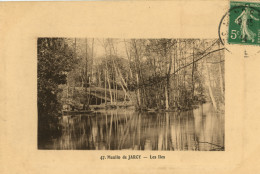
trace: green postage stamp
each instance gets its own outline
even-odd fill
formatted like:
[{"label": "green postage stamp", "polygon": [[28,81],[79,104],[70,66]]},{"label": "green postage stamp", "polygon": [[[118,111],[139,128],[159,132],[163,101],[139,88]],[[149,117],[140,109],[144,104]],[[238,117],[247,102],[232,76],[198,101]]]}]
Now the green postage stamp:
[{"label": "green postage stamp", "polygon": [[228,39],[228,43],[233,44],[241,44],[252,45],[256,45],[260,46],[260,3],[256,2],[239,2],[231,1],[230,3],[229,20]]}]

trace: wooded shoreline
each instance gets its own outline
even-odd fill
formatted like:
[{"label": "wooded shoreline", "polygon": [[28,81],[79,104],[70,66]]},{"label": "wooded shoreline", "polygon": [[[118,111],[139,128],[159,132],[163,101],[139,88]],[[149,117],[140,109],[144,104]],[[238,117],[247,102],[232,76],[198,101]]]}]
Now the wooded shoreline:
[{"label": "wooded shoreline", "polygon": [[222,48],[218,39],[123,39],[79,38],[38,38],[38,48],[38,109],[39,117],[50,115],[55,115],[62,110],[74,111],[89,110],[124,107],[132,107],[138,111],[147,111],[151,112],[166,111],[183,111],[192,109],[200,104],[211,102],[216,110],[223,110],[225,98],[224,53],[224,48]]}]

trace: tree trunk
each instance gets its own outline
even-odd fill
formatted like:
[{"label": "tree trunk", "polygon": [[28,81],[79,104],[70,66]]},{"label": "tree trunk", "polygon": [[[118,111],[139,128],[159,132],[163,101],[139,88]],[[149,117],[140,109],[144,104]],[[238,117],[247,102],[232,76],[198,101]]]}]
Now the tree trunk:
[{"label": "tree trunk", "polygon": [[[221,52],[219,52],[219,65],[218,63],[219,71],[219,77],[220,81],[221,95],[222,93],[221,99],[224,100],[224,95],[223,80],[222,76],[221,61]],[[220,42],[219,44],[219,49],[220,47]]]},{"label": "tree trunk", "polygon": [[127,58],[128,58],[129,66],[130,77],[133,78],[133,75],[131,67],[131,55],[130,57],[127,47],[125,39],[124,41],[125,47]]},{"label": "tree trunk", "polygon": [[[220,81],[220,85],[222,97],[221,96],[222,100],[224,97],[224,92],[223,83],[222,72],[221,67],[221,63],[219,63],[219,71]],[[222,60],[220,59],[219,59],[220,61]]]},{"label": "tree trunk", "polygon": [[207,58],[205,58],[204,63],[205,64],[207,79],[206,77],[209,93],[210,97],[213,105],[216,110],[217,108],[216,102],[212,91],[210,80],[210,75],[207,64]]},{"label": "tree trunk", "polygon": [[117,67],[116,66],[114,62],[113,61],[114,68],[116,72],[116,75],[120,78],[119,83],[121,86],[125,94],[125,96],[128,96],[129,100],[132,101],[131,96],[128,92],[128,88],[126,83],[119,68]]},{"label": "tree trunk", "polygon": [[113,94],[111,89],[110,78],[108,74],[109,73],[106,73],[107,77],[108,85],[109,86],[110,98],[111,102],[110,100],[111,104],[113,104]]},{"label": "tree trunk", "polygon": [[104,73],[105,77],[105,105],[107,105],[107,80],[106,69]]},{"label": "tree trunk", "polygon": [[[133,44],[135,55],[135,62],[134,60],[135,65],[136,77],[137,95],[137,104],[139,108],[142,105],[141,100],[140,85],[139,86],[140,82],[139,80],[140,66],[139,57],[137,49],[136,41],[134,38],[132,42]],[[139,65],[139,66],[137,65],[138,63]]]},{"label": "tree trunk", "polygon": [[176,86],[176,72],[175,74],[176,68],[176,64],[177,52],[176,54],[177,50],[176,52],[177,48],[177,40],[176,42],[176,46],[173,48],[175,48],[174,53],[173,59],[174,57],[173,69],[174,73],[173,78],[173,94],[172,92],[173,96],[173,103],[175,108],[176,106],[176,99],[175,101],[176,95],[175,96],[176,90],[177,89]]},{"label": "tree trunk", "polygon": [[169,105],[168,92],[168,87],[166,86],[168,86],[166,83],[165,90],[165,109],[168,110],[169,109]]},{"label": "tree trunk", "polygon": [[139,85],[139,77],[137,72],[136,74],[137,88],[137,96],[138,106],[142,105],[141,104],[140,90]]},{"label": "tree trunk", "polygon": [[116,100],[116,104],[117,106],[118,94],[118,87],[116,82],[116,97],[115,102]]},{"label": "tree trunk", "polygon": [[194,97],[194,70],[195,66],[194,57],[194,44],[195,40],[193,43],[193,54],[192,58],[193,56],[192,70],[192,100]]}]

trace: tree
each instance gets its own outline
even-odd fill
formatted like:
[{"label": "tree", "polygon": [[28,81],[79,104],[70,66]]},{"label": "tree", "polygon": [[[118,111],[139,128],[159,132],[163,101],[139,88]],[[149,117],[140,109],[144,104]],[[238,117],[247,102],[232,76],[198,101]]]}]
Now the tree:
[{"label": "tree", "polygon": [[37,97],[38,111],[39,129],[48,127],[49,122],[54,116],[58,114],[58,112],[61,108],[59,101],[57,97],[59,90],[58,86],[62,84],[66,84],[67,74],[69,71],[73,69],[73,65],[75,61],[73,57],[73,51],[69,47],[65,39],[61,38],[39,38],[37,44],[37,56],[38,60],[37,75],[37,87],[38,93]]}]

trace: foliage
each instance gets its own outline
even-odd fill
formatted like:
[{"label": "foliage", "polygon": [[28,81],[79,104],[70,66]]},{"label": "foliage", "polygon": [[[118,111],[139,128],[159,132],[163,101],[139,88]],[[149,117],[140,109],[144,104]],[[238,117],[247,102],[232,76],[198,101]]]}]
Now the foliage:
[{"label": "foliage", "polygon": [[39,117],[49,116],[49,115],[57,113],[59,107],[59,103],[57,99],[57,94],[59,91],[58,85],[67,83],[66,82],[67,73],[72,69],[75,62],[73,58],[73,52],[68,46],[65,39],[61,38],[38,38],[37,48],[38,52],[37,51],[38,63],[37,75],[38,89],[38,109]]},{"label": "foliage", "polygon": [[[95,87],[102,88],[104,93],[99,95],[107,98],[112,104],[120,101],[118,95],[120,92],[124,94],[124,101],[131,101],[137,108],[148,109],[187,110],[200,103],[211,101],[216,107],[224,103],[224,64],[223,60],[224,54],[220,49],[217,41],[210,39],[133,39],[81,39],[75,38],[73,39],[68,39],[70,44],[66,45],[65,40],[59,40],[60,47],[54,47],[58,44],[51,44],[50,39],[43,39],[39,50],[40,58],[45,57],[39,65],[42,70],[38,75],[42,77],[38,82],[43,85],[38,86],[43,95],[38,97],[48,106],[43,105],[43,110],[47,111],[50,108],[57,108],[56,104],[58,103],[56,95],[58,91],[57,84],[65,84],[67,78],[67,86],[72,87],[81,87],[87,90],[83,93],[74,93],[71,99],[85,104],[90,101],[86,92],[91,93]],[[124,44],[118,49],[117,47],[120,42]],[[97,52],[100,56],[95,56]],[[55,66],[50,67],[51,63]],[[44,68],[47,68],[47,74]],[[62,56],[63,59],[57,58]]]}]

